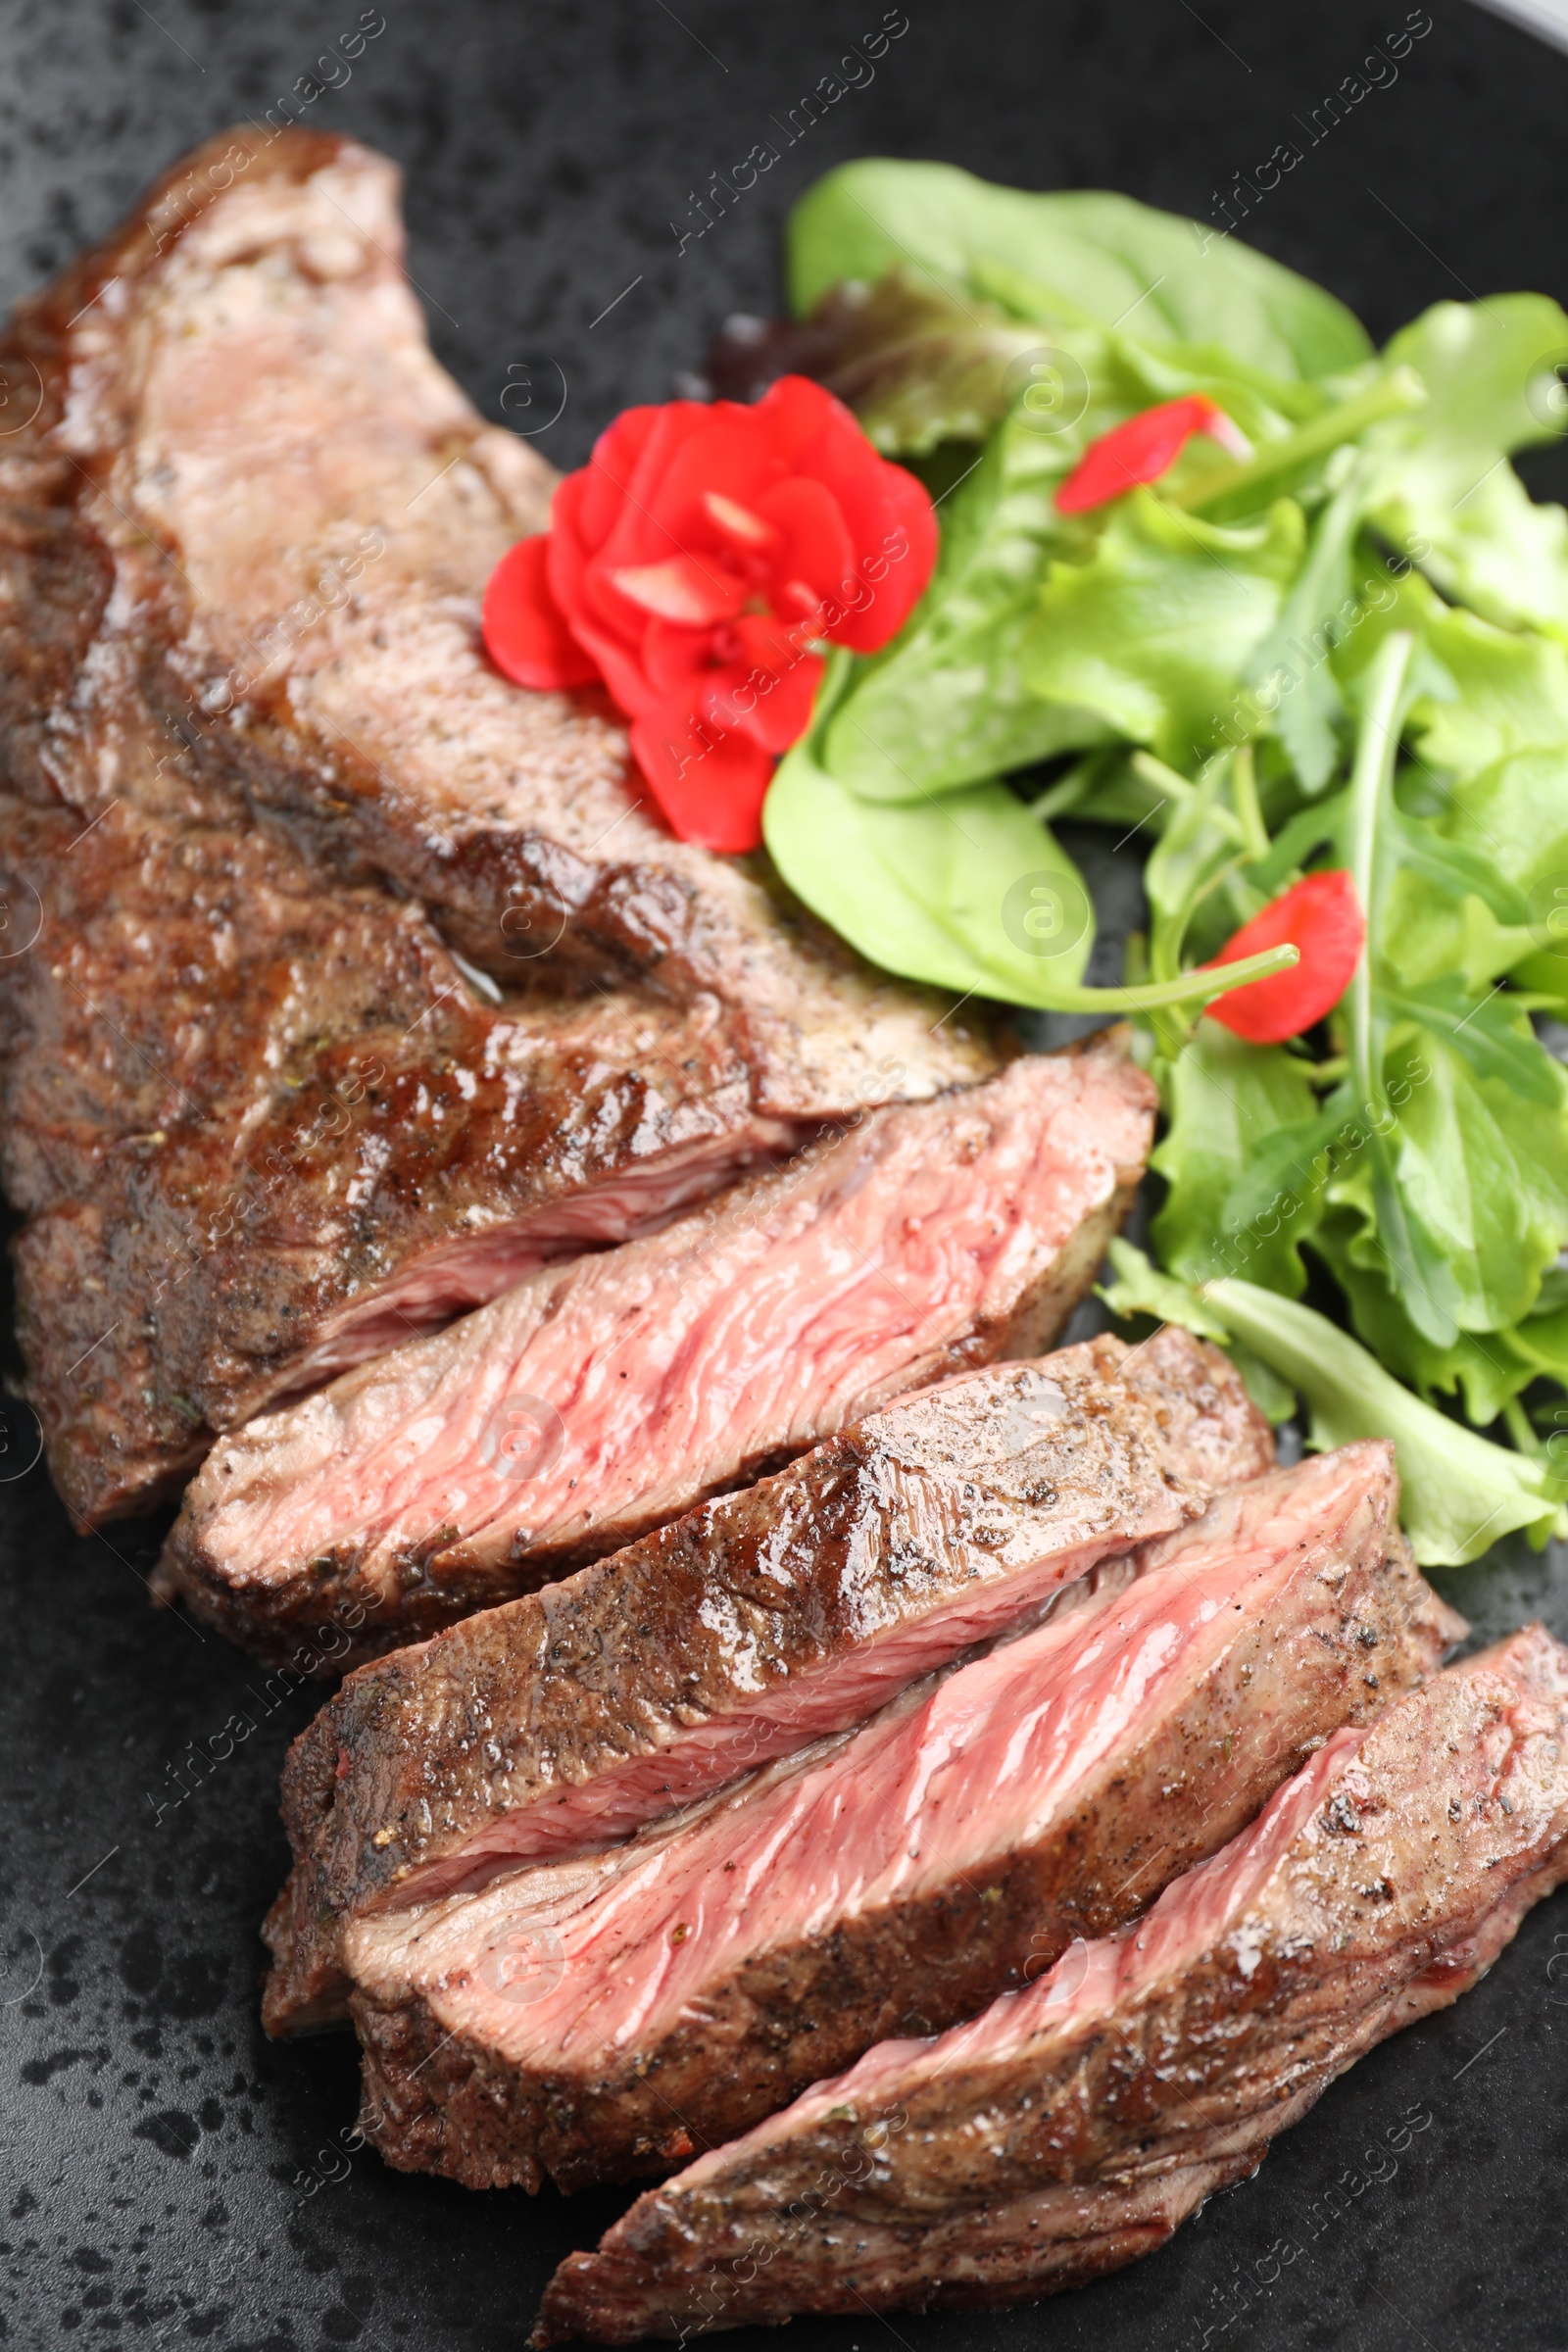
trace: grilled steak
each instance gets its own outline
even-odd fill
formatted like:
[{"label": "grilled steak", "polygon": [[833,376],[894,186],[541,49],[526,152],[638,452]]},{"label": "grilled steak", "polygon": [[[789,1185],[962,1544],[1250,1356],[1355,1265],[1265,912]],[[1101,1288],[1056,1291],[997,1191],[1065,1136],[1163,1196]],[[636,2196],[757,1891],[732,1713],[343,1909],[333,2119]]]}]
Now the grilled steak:
[{"label": "grilled steak", "polygon": [[1568,1876],[1568,1653],[1536,1626],[1441,1676],[1362,1729],[1341,1730],[1274,1798],[1250,1832],[1169,1888],[1148,1917],[1109,1939],[1075,1945],[1044,1980],[935,2040],[887,2042],[734,2145],[705,2155],[676,2180],[642,2197],[594,2253],[569,2256],[551,2284],[534,2344],[679,2335],[817,2312],[1020,2302],[1098,2275],[1157,2246],[1211,2191],[1255,2172],[1273,2136],[1303,2114],[1332,2081],[1383,2037],[1456,1997],[1492,1965],[1529,1908]]},{"label": "grilled steak", "polygon": [[341,1944],[366,2055],[366,2130],[395,2165],[446,2172],[474,2186],[555,2180],[564,2189],[649,2173],[733,2135],[888,2034],[949,2026],[1054,1960],[1075,1936],[1105,1934],[1238,1829],[1311,1744],[1437,1665],[1441,1609],[1401,1558],[1385,1568],[1394,1484],[1391,1448],[1372,1445],[1270,1474],[1107,1578],[1073,1608],[899,1699],[872,1724],[764,1770],[754,1783],[597,1856],[540,1868],[415,1914],[378,1914],[349,1928]]},{"label": "grilled steak", "polygon": [[992,1082],[926,1104],[888,1107],[656,1237],[534,1276],[477,1314],[365,1366],[308,1399],[228,1436],[210,1452],[166,1550],[165,1573],[198,1610],[245,1643],[274,1651],[329,1593],[364,1607],[380,1648],[534,1587],[759,1474],[905,1390],[1001,1355],[1030,1356],[1055,1337],[1126,1211],[1151,1142],[1152,1090],[1114,1042],[1074,1056],[1022,1056]]},{"label": "grilled steak", "polygon": [[[30,1375],[61,1491],[89,1522],[146,1505],[202,1456],[213,1433],[500,1292],[535,1263],[655,1227],[680,1205],[869,1102],[921,1099],[997,1067],[981,1030],[939,1018],[941,1001],[869,973],[754,871],[667,840],[634,805],[619,730],[560,697],[530,697],[490,673],[476,646],[477,596],[498,554],[545,518],[552,474],[519,441],[483,425],[432,362],[399,270],[390,168],[336,139],[243,132],[170,176],[129,225],[16,314],[0,361],[35,407],[0,438],[0,879],[21,943],[0,961],[5,1183],[29,1219],[19,1266]],[[504,1003],[484,1004],[407,891],[419,886],[508,984]]]},{"label": "grilled steak", "polygon": [[[808,1117],[860,1097],[879,1057],[892,1056],[915,1095],[953,1071],[954,1041],[931,1033],[942,1004],[872,974],[753,866],[672,840],[629,778],[624,729],[578,699],[521,692],[492,670],[478,642],[478,598],[499,556],[544,521],[553,473],[524,442],[484,423],[429,354],[420,309],[403,273],[398,173],[384,159],[338,135],[238,128],[208,143],[152,189],[125,224],[19,311],[5,354],[15,382],[40,381],[44,406],[25,442],[53,459],[60,526],[48,544],[77,667],[120,646],[124,585],[139,587],[137,681],[198,760],[352,874],[378,872],[433,908],[461,951],[506,979],[549,966],[582,986],[649,977],[668,996],[714,998],[743,1027],[777,1115]],[[84,631],[74,528],[122,592]],[[53,788],[93,808],[110,789],[92,760],[49,754]],[[32,688],[21,711],[29,750],[48,717]]]},{"label": "grilled steak", "polygon": [[746,1493],[722,1498],[557,1586],[479,1616],[352,1676],[294,1746],[284,1774],[284,1807],[297,1866],[267,1926],[276,1960],[265,2010],[270,2032],[303,2031],[345,2014],[337,1936],[346,1919],[450,1892],[520,1864],[604,1845],[811,1740],[865,1720],[903,1686],[1017,1620],[1100,1559],[1173,1529],[1200,1512],[1211,1489],[1254,1477],[1273,1458],[1270,1435],[1225,1356],[1173,1328],[1134,1350],[1107,1335],[1031,1364],[974,1374],[886,1408]]},{"label": "grilled steak", "polygon": [[661,1225],[685,1203],[797,1143],[801,1127],[758,1111],[750,1072],[716,1024],[644,994],[499,1010],[481,1005],[420,912],[374,890],[326,885],[285,845],[242,822],[178,820],[122,803],[86,832],[76,812],[12,804],[0,810],[0,857],[13,907],[46,906],[36,945],[6,967],[2,1162],[8,1194],[31,1217],[17,1246],[22,1333],[57,1485],[86,1521],[145,1506],[202,1456],[213,1432],[496,1295],[539,1263]]}]

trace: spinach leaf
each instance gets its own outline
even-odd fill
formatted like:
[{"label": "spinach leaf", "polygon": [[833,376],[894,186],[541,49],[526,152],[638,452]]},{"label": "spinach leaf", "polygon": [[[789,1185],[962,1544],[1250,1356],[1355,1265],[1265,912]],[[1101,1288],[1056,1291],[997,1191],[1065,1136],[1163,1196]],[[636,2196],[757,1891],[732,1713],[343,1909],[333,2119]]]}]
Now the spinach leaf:
[{"label": "spinach leaf", "polygon": [[808,906],[871,960],[890,971],[967,993],[1048,1007],[1079,982],[1093,943],[1092,904],[1075,868],[1050,833],[1005,786],[994,781],[902,805],[861,799],[820,760],[821,722],[784,757],[763,806],[766,844],[781,873]]},{"label": "spinach leaf", "polygon": [[1211,1001],[1215,995],[1293,961],[1296,951],[1282,948],[1212,972],[1192,972],[1142,987],[1096,989],[1079,984],[1093,940],[1093,906],[1073,864],[1043,823],[1006,787],[996,780],[904,804],[861,798],[822,764],[821,744],[853,671],[853,657],[835,654],[819,690],[817,717],[776,769],[762,811],[765,843],[782,876],[807,904],[864,956],[888,970],[961,992],[1051,1009],[1107,1013]]},{"label": "spinach leaf", "polygon": [[1020,674],[1019,648],[1033,616],[1047,550],[1062,537],[1052,494],[1082,444],[1079,432],[1036,432],[1027,416],[1013,415],[996,431],[977,466],[948,502],[939,566],[926,596],[893,645],[859,669],[853,690],[828,726],[823,754],[828,767],[858,794],[879,800],[909,801],[1110,737],[1105,721],[1086,711],[1043,705],[1026,687]]},{"label": "spinach leaf", "polygon": [[798,316],[808,314],[831,287],[847,279],[876,280],[901,263],[961,292],[997,291],[998,277],[980,282],[984,266],[1017,272],[1057,297],[1061,324],[1128,322],[1148,342],[1210,343],[1276,376],[1316,378],[1354,368],[1371,354],[1362,328],[1329,294],[1233,238],[1218,238],[1188,221],[1115,194],[1089,192],[1036,194],[996,186],[949,165],[866,158],[841,167],[816,183],[795,207],[787,228],[787,273],[792,306]]},{"label": "spinach leaf", "polygon": [[1561,1524],[1560,1493],[1544,1464],[1491,1443],[1409,1393],[1349,1336],[1311,1308],[1236,1278],[1222,1278],[1199,1294],[1173,1278],[1159,1276],[1139,1250],[1114,1240],[1109,1252],[1116,1279],[1102,1295],[1118,1315],[1150,1314],[1248,1349],[1303,1398],[1310,1414],[1311,1444],[1322,1450],[1369,1437],[1394,1440],[1401,1485],[1401,1519],[1416,1557],[1423,1566],[1466,1565],[1511,1529],[1523,1528],[1538,1546]]}]

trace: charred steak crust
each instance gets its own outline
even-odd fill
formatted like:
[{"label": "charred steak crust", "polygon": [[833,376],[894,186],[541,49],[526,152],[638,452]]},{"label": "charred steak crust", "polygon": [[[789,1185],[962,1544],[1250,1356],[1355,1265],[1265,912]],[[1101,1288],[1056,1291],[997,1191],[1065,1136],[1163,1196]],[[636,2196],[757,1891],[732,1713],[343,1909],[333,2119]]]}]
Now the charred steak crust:
[{"label": "charred steak crust", "polygon": [[[282,1803],[297,1866],[267,1926],[275,1960],[265,2012],[270,2032],[305,2030],[344,2013],[337,1942],[345,1919],[399,1900],[417,1874],[466,1868],[476,1844],[538,1822],[537,1855],[603,1841],[809,1737],[870,1712],[894,1687],[864,1665],[879,1641],[1028,1567],[1043,1550],[1063,1555],[1063,1575],[1197,1515],[1211,1486],[1253,1478],[1272,1460],[1272,1438],[1225,1355],[1170,1329],[1134,1350],[1106,1334],[1030,1366],[1007,1366],[885,1408],[744,1494],[718,1499],[593,1567],[352,1674],[289,1752]],[[800,1723],[768,1717],[837,1672],[848,1690]],[[969,1614],[956,1635],[924,1639],[906,1680],[971,1640]],[[564,1806],[577,1823],[564,1844],[548,1825]],[[677,1756],[689,1774],[677,1794],[665,1793]],[[617,1811],[576,1813],[615,1789]]]},{"label": "charred steak crust", "polygon": [[[993,1079],[926,1103],[885,1105],[656,1235],[536,1274],[454,1327],[411,1343],[219,1441],[194,1483],[164,1553],[163,1582],[247,1645],[276,1655],[320,1610],[323,1592],[364,1621],[355,1661],[553,1580],[777,1465],[899,1393],[1051,1340],[1084,1292],[1128,1202],[1152,1140],[1152,1094],[1114,1033],[1075,1055],[1020,1055]],[[515,1433],[540,1458],[517,1461],[503,1442]],[[538,1416],[523,1432],[509,1429],[508,1411]]]},{"label": "charred steak crust", "polygon": [[[1286,1582],[1265,1605],[1244,1586],[1233,1636],[1223,1607],[1217,1649],[1196,1651],[1194,1676],[1082,1780],[1049,1827],[1018,1847],[960,1847],[923,1894],[841,1900],[824,1927],[807,1854],[781,1851],[778,1867],[808,1873],[809,1928],[803,1918],[740,1961],[696,1980],[677,2023],[642,2024],[641,1995],[596,2034],[586,2005],[572,2026],[570,2061],[520,2064],[446,2003],[393,1985],[402,1965],[391,1920],[352,1933],[353,2013],[366,2051],[364,2129],[393,2164],[447,2173],[468,2185],[536,2184],[545,2172],[564,2190],[651,2174],[735,2135],[887,2036],[948,2028],[1048,1967],[1072,1939],[1109,1933],[1182,1870],[1217,1850],[1313,1745],[1347,1722],[1357,1722],[1434,1670],[1440,1654],[1419,1584],[1385,1544],[1394,1486],[1390,1448],[1367,1446],[1262,1482],[1282,1493],[1343,1479],[1336,1518],[1286,1553]],[[485,1982],[496,1927],[453,1908],[458,1936],[418,1971],[425,1985],[437,1964],[441,1991],[467,1965]],[[1159,1582],[1182,1548],[1204,1540],[1213,1514],[1161,1544],[1143,1594],[1154,1610],[1140,1638],[1158,1641]],[[613,1969],[596,1929],[585,1944],[563,1918],[564,1965],[610,1988]],[[1077,1644],[1092,1655],[1128,1600],[1085,1614]],[[486,1993],[479,2007],[507,2025],[518,2014]],[[858,1740],[836,1769],[852,1776]],[[712,1854],[733,1832],[719,1820]],[[929,1827],[944,1851],[952,1831]]]},{"label": "charred steak crust", "polygon": [[[985,1037],[820,937],[768,881],[669,842],[631,808],[619,731],[582,709],[503,686],[477,652],[477,596],[499,553],[544,520],[553,475],[520,441],[484,425],[433,363],[398,270],[391,168],[335,137],[241,131],[213,142],[155,186],[128,224],[15,313],[0,358],[38,405],[0,444],[0,883],[40,932],[4,965],[4,1183],[31,1221],[18,1250],[29,1375],[61,1492],[89,1524],[156,1501],[223,1428],[444,1316],[493,1296],[531,1259],[508,1229],[542,1219],[545,1257],[626,1235],[869,1101],[921,1097],[986,1075],[1000,1056]],[[411,845],[473,910],[478,890],[506,1003],[484,1005],[409,892]],[[429,804],[429,777],[457,771],[455,741],[480,761],[446,813]],[[284,343],[240,359],[223,338],[270,314]],[[591,822],[628,858],[587,858],[564,835]],[[662,1206],[645,1196],[662,1160],[677,1181]],[[572,915],[545,954],[545,903]],[[570,807],[554,838],[540,811]]]},{"label": "charred steak crust", "polygon": [[1098,2275],[1154,2247],[1212,2191],[1256,2170],[1273,2138],[1377,2041],[1458,1997],[1495,1961],[1531,1906],[1568,1878],[1568,1652],[1534,1625],[1395,1704],[1365,1732],[1345,1731],[1279,1791],[1254,1829],[1174,1886],[1138,1926],[1072,1955],[1039,1985],[932,2042],[891,2043],[633,2206],[595,2253],[570,2255],[551,2284],[533,2345],[680,2336],[810,2312],[1016,2303]]}]

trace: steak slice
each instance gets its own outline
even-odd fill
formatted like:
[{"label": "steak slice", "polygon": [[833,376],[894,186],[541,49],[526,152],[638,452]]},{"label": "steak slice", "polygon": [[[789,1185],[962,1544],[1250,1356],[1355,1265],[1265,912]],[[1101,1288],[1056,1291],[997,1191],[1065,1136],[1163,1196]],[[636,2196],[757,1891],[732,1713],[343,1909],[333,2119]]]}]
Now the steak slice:
[{"label": "steak slice", "polygon": [[747,1492],[718,1499],[563,1583],[478,1616],[351,1676],[290,1750],[282,1799],[297,1865],[267,1925],[275,1959],[264,2013],[270,2032],[300,2032],[347,2016],[337,1938],[346,1920],[449,1893],[519,1865],[604,1846],[806,1742],[866,1719],[904,1686],[1028,1613],[1098,1560],[1176,1528],[1200,1511],[1212,1488],[1252,1478],[1272,1461],[1272,1438],[1224,1354],[1171,1327],[1134,1350],[1107,1334],[1042,1360],[967,1376],[885,1408]]},{"label": "steak slice", "polygon": [[1271,2140],[1381,2038],[1456,1998],[1490,1967],[1531,1906],[1568,1877],[1568,1652],[1534,1625],[1398,1701],[1366,1729],[1344,1728],[1274,1797],[1252,1830],[1170,1887],[1148,1916],[1112,1938],[1075,1945],[1044,1980],[933,2041],[888,2041],[768,2122],[639,2200],[593,2253],[568,2256],[549,2287],[535,2346],[582,2337],[607,2344],[788,2319],[792,2313],[1020,2302],[1096,2276],[1157,2246],[1211,2191],[1255,2172]]},{"label": "steak slice", "polygon": [[209,1454],[165,1550],[164,1579],[235,1639],[273,1653],[327,1592],[368,1610],[381,1648],[520,1592],[620,1545],[797,1452],[900,1393],[1000,1355],[1031,1355],[1055,1337],[1127,1211],[1152,1140],[1153,1091],[1116,1039],[1077,1055],[1021,1057],[989,1083],[922,1105],[888,1106],[657,1236],[537,1275],[453,1327],[382,1356],[307,1399],[227,1436]]},{"label": "steak slice", "polygon": [[803,1126],[759,1110],[750,1069],[713,1016],[638,992],[500,1009],[481,1004],[419,909],[375,890],[327,883],[285,844],[221,810],[146,810],[127,796],[87,828],[74,810],[0,801],[0,871],[10,903],[41,925],[34,946],[2,967],[7,1053],[0,1094],[0,1158],[10,1199],[31,1216],[16,1246],[23,1343],[56,1483],[73,1510],[89,1524],[151,1504],[200,1459],[216,1431],[493,1297],[539,1264],[659,1227],[692,1200],[799,1144]]},{"label": "steak slice", "polygon": [[341,1944],[366,2055],[366,2132],[396,2166],[444,2172],[470,2185],[537,2184],[546,2171],[564,2189],[655,2172],[743,2130],[889,2034],[948,2027],[1052,1962],[1075,1936],[1105,1934],[1242,1826],[1310,1745],[1437,1666],[1444,1611],[1387,1541],[1396,1494],[1391,1447],[1371,1443],[1279,1471],[1219,1499],[1199,1522],[1061,1597],[1077,1604],[900,1698],[874,1722],[766,1769],[752,1783],[595,1857],[542,1867],[412,1915],[377,1914],[349,1927]]},{"label": "steak slice", "polygon": [[404,273],[398,173],[386,160],[338,135],[239,127],[208,143],[158,182],[122,226],[19,310],[1,356],[16,384],[39,385],[39,414],[1,445],[0,489],[49,518],[22,535],[21,667],[0,748],[92,815],[114,790],[81,718],[81,691],[142,695],[207,776],[231,784],[350,876],[380,875],[431,907],[460,951],[504,980],[552,972],[580,988],[646,978],[665,996],[722,1006],[774,1116],[809,1118],[888,1091],[878,1061],[899,1067],[898,1091],[917,1098],[974,1073],[975,1050],[944,1023],[945,1001],[874,973],[781,891],[764,860],[730,860],[669,836],[629,769],[624,728],[585,700],[521,691],[492,669],[479,642],[479,599],[494,564],[519,535],[543,527],[555,474],[522,440],[484,423],[429,353],[421,312]]}]

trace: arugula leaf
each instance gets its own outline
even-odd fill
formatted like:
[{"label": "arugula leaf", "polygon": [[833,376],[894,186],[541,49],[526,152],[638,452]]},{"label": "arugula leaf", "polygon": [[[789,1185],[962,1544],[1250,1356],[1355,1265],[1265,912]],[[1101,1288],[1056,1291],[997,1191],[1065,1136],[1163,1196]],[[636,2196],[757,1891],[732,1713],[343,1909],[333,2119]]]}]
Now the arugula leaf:
[{"label": "arugula leaf", "polygon": [[810,188],[789,217],[786,276],[796,316],[808,314],[831,287],[853,277],[872,282],[903,262],[960,291],[995,292],[998,281],[978,282],[982,266],[1016,271],[1056,297],[1062,324],[1115,323],[1132,315],[1145,341],[1217,344],[1249,364],[1282,377],[1320,377],[1354,368],[1371,355],[1367,339],[1354,318],[1327,293],[1242,243],[1116,194],[1086,192],[1032,194],[994,185],[949,165],[865,158],[840,167]]},{"label": "arugula leaf", "polygon": [[1353,467],[1311,524],[1305,560],[1288,592],[1276,626],[1252,653],[1244,677],[1246,685],[1269,684],[1275,696],[1276,731],[1306,792],[1317,795],[1328,784],[1340,763],[1339,726],[1346,716],[1346,704],[1328,658],[1350,595],[1351,550],[1368,487],[1364,468]]},{"label": "arugula leaf", "polygon": [[[1265,1287],[1295,1297],[1304,1288],[1305,1276],[1298,1252],[1301,1199],[1309,1190],[1292,1163],[1320,1122],[1305,1063],[1283,1048],[1251,1046],[1213,1021],[1200,1020],[1193,1038],[1167,1074],[1168,1129],[1150,1161],[1171,1188],[1151,1232],[1161,1262],[1189,1282],[1205,1282],[1241,1263]],[[1280,1153],[1279,1180],[1239,1216],[1231,1205],[1240,1184],[1270,1151]]]},{"label": "arugula leaf", "polygon": [[[1568,1083],[1540,1046],[1531,1046],[1544,1078],[1555,1086],[1556,1102],[1547,1109],[1520,1100],[1508,1084],[1480,1079],[1463,1056],[1432,1027],[1394,1041],[1386,1064],[1389,1082],[1408,1085],[1390,1135],[1377,1137],[1406,1214],[1427,1245],[1418,1277],[1400,1265],[1393,1285],[1404,1310],[1427,1339],[1449,1348],[1462,1331],[1488,1333],[1522,1320],[1534,1307],[1542,1279],[1568,1235]],[[1363,1228],[1346,1244],[1350,1260],[1390,1280],[1388,1219],[1372,1189],[1378,1161],[1370,1148],[1360,1165],[1328,1188],[1332,1202],[1358,1210]]]},{"label": "arugula leaf", "polygon": [[1278,501],[1263,523],[1232,529],[1174,511],[1145,489],[1117,502],[1095,553],[1086,564],[1054,564],[1020,658],[1024,682],[1042,700],[1095,712],[1112,729],[1177,765],[1196,764],[1222,739],[1247,664],[1276,625],[1304,550],[1301,510],[1290,500]]},{"label": "arugula leaf", "polygon": [[1458,1566],[1475,1559],[1503,1534],[1522,1527],[1538,1546],[1554,1531],[1560,1517],[1556,1489],[1544,1465],[1493,1444],[1413,1396],[1350,1337],[1313,1309],[1244,1281],[1226,1277],[1208,1285],[1202,1295],[1155,1272],[1142,1252],[1119,1239],[1108,1249],[1116,1281],[1100,1294],[1117,1315],[1152,1314],[1226,1344],[1239,1343],[1303,1397],[1310,1414],[1310,1444],[1322,1450],[1369,1437],[1393,1439],[1401,1482],[1401,1519],[1416,1557],[1423,1566]]}]

